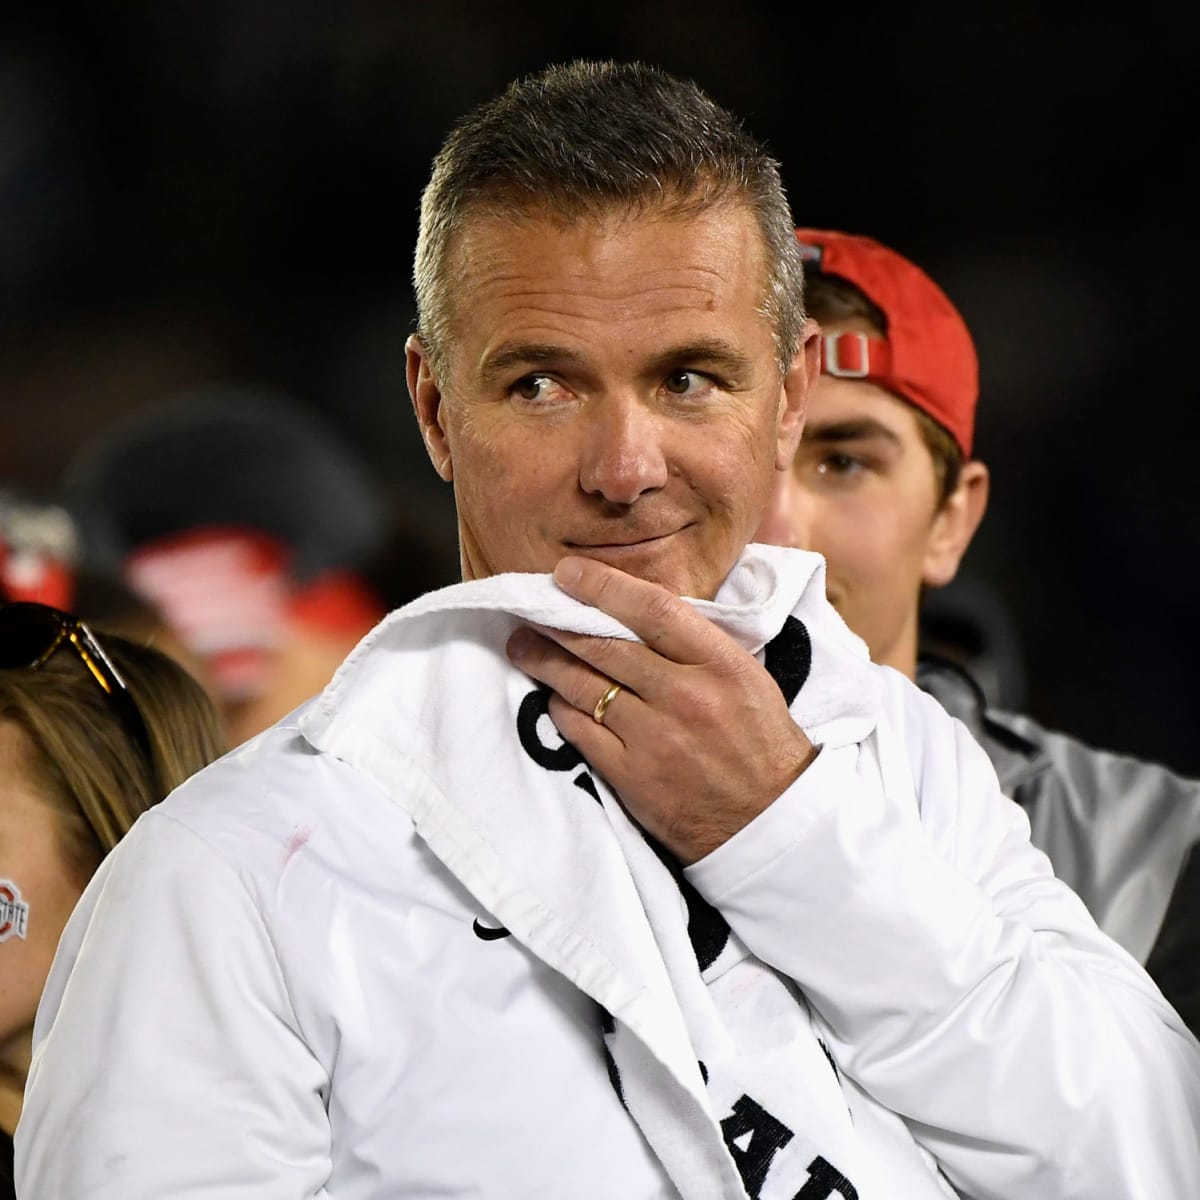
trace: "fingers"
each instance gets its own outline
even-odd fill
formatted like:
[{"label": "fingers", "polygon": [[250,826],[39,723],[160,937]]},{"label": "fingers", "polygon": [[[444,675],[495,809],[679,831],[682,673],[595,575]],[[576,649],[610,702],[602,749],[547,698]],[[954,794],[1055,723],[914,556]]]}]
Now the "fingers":
[{"label": "fingers", "polygon": [[660,586],[635,577],[595,560],[579,557],[561,559],[554,571],[555,581],[567,594],[614,617],[639,637],[658,654],[677,663],[698,665],[712,661],[722,653],[723,636],[688,604]]},{"label": "fingers", "polygon": [[632,818],[686,864],[705,856],[770,805],[807,766],[816,750],[793,720],[778,686],[758,661],[688,604],[664,589],[592,560],[562,559],[555,574],[564,592],[612,616],[641,639],[598,637],[540,627],[515,630],[506,647],[513,664],[550,689],[549,712],[559,732],[611,786]]},{"label": "fingers", "polygon": [[702,668],[713,673],[714,680],[731,680],[743,676],[753,659],[687,603],[663,588],[591,559],[572,557],[561,560],[554,574],[564,591],[614,617],[643,640],[595,636],[539,626],[537,632],[567,653],[550,657],[544,644],[538,652],[549,677],[538,676],[575,707],[588,714],[610,682],[619,683],[647,704],[679,706],[687,700],[678,691],[689,686],[696,676],[687,668]]},{"label": "fingers", "polygon": [[[618,736],[622,718],[628,718],[639,699],[636,693],[621,681],[595,668],[558,642],[531,629],[523,628],[514,632],[507,643],[507,652],[510,659],[531,677],[546,685],[590,724],[603,727]],[[575,723],[575,717],[568,713],[568,719]]]}]

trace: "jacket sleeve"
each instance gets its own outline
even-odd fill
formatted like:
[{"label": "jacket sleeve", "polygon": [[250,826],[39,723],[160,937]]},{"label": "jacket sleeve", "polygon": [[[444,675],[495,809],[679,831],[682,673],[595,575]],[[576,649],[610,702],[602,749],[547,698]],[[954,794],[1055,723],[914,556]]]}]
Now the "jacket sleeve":
[{"label": "jacket sleeve", "polygon": [[1176,878],[1174,889],[1155,943],[1147,962],[1147,969],[1193,1033],[1200,1033],[1200,844],[1192,843],[1183,867]]},{"label": "jacket sleeve", "polygon": [[328,1080],[301,1038],[266,923],[238,873],[197,835],[163,812],[144,815],[93,878],[64,932],[35,1024],[35,1050],[16,1142],[17,1195],[23,1200],[213,1200],[291,1200],[324,1196],[330,1165],[330,1134],[323,1098]]},{"label": "jacket sleeve", "polygon": [[1002,795],[988,758],[959,722],[905,681],[891,683],[886,726],[861,745],[826,747],[795,785],[745,829],[686,873],[755,954],[798,983],[826,1025],[838,1064],[880,1103],[900,1114],[959,1190],[980,1200],[1092,1200],[1102,1196],[1180,1200],[1193,1196],[1200,1171],[1200,1047],[1139,964],[1096,927],[1078,897],[1052,875],[1047,858],[1030,844],[1028,821],[1019,807]]},{"label": "jacket sleeve", "polygon": [[1035,748],[1034,767],[1008,791],[1029,813],[1035,843],[1047,852],[1060,875],[1077,890],[1098,924],[1139,959],[1194,1033],[1200,1031],[1200,849],[1200,781],[1180,776],[1160,765],[1092,747],[1065,735],[1044,730],[1028,717],[994,713],[990,725],[1015,732]]}]

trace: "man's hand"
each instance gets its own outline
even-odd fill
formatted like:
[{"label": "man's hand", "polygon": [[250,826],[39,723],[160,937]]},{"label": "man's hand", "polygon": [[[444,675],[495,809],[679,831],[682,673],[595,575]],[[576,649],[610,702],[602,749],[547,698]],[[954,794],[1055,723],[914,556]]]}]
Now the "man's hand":
[{"label": "man's hand", "polygon": [[[816,749],[791,718],[780,690],[765,668],[689,605],[666,590],[594,560],[572,557],[559,561],[554,579],[566,593],[611,615],[644,640],[645,644],[547,629],[520,629],[509,638],[508,655],[517,666],[552,689],[549,712],[560,732],[614,788],[633,819],[687,865],[710,853],[764,810],[798,777],[816,755]],[[592,713],[612,683],[622,685],[598,723]]]}]

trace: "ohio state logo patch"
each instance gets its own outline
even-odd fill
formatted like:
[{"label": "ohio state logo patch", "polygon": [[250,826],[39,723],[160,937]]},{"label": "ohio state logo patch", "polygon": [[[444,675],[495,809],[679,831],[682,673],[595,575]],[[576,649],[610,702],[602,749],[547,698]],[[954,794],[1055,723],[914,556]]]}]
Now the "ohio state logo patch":
[{"label": "ohio state logo patch", "polygon": [[27,930],[29,907],[22,899],[19,889],[14,882],[0,878],[0,943],[13,936],[25,939]]}]

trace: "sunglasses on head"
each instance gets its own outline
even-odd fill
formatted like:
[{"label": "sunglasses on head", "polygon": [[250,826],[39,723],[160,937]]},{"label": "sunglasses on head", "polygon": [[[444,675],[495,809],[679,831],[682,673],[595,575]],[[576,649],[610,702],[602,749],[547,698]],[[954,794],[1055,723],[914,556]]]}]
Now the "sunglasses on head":
[{"label": "sunglasses on head", "polygon": [[149,762],[153,762],[149,737],[144,720],[121,675],[85,624],[73,616],[50,606],[32,602],[14,602],[0,605],[0,669],[39,669],[61,646],[68,645],[84,664],[99,687],[105,692],[127,731],[139,745]]}]

